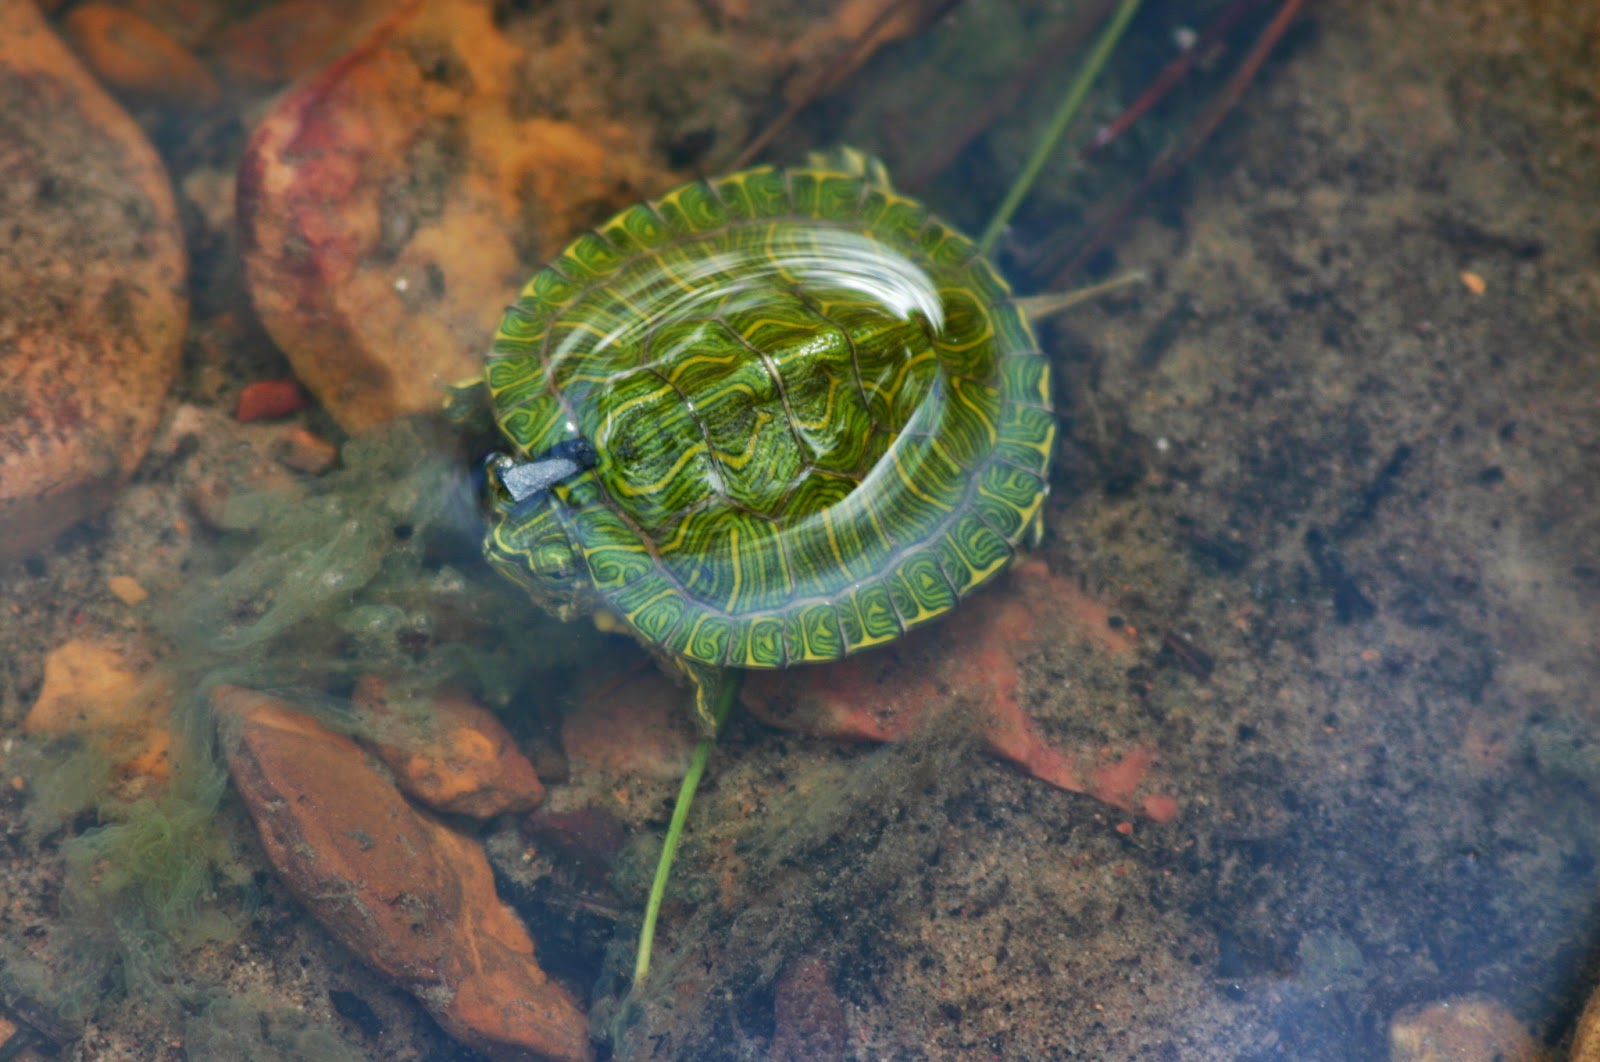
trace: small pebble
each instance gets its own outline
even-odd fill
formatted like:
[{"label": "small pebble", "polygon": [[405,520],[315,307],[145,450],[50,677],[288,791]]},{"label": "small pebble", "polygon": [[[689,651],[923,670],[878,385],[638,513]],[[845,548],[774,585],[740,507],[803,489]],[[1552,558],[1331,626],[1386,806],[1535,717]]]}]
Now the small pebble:
[{"label": "small pebble", "polygon": [[241,422],[247,422],[285,417],[303,408],[305,404],[305,397],[297,382],[293,378],[255,382],[248,385],[241,391],[235,414],[236,419]]},{"label": "small pebble", "polygon": [[128,576],[112,576],[106,581],[111,593],[128,606],[136,606],[148,598],[148,593],[138,581]]},{"label": "small pebble", "polygon": [[319,475],[329,470],[338,459],[338,450],[334,444],[303,428],[297,428],[284,437],[278,457],[284,465],[298,472]]}]

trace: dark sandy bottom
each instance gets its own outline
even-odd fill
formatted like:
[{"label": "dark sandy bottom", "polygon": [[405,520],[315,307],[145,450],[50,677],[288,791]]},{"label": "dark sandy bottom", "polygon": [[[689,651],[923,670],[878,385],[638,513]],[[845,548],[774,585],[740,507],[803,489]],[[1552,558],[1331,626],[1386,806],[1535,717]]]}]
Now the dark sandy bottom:
[{"label": "dark sandy bottom", "polygon": [[[1181,815],[1153,825],[1044,785],[956,741],[862,750],[736,724],[718,757],[681,859],[685,903],[671,916],[651,991],[620,1010],[613,996],[628,940],[605,952],[609,921],[518,876],[515,833],[491,839],[509,898],[523,903],[549,969],[589,991],[598,1025],[616,1018],[625,1057],[764,1057],[774,1042],[858,1058],[1387,1058],[1390,1023],[1403,1008],[1469,994],[1498,1001],[1543,1045],[1561,1045],[1598,975],[1595,910],[1600,889],[1600,309],[1600,6],[1440,1],[1319,5],[1169,203],[1140,219],[1115,249],[1119,267],[1148,269],[1152,283],[1046,326],[1067,434],[1040,555],[1138,633],[1137,658],[1109,660],[1088,644],[1055,646],[1029,659],[1018,696],[1060,746],[1154,749]],[[280,1057],[447,1058],[458,1052],[411,1004],[322,937],[267,874],[240,810],[225,801],[219,820],[257,876],[243,930],[170,976],[232,1001],[174,1008],[108,1002],[68,1058],[223,1058],[271,1012]],[[38,688],[42,654],[74,632],[73,615],[103,607],[102,579],[139,548],[140,506],[162,509],[143,487],[105,525],[67,537],[58,554],[5,575],[0,602],[52,602],[50,609],[0,610],[5,676],[0,725],[10,739]],[[26,800],[7,789],[0,935],[48,965],[69,957],[34,945],[56,914],[59,833],[38,839],[22,824]]]}]

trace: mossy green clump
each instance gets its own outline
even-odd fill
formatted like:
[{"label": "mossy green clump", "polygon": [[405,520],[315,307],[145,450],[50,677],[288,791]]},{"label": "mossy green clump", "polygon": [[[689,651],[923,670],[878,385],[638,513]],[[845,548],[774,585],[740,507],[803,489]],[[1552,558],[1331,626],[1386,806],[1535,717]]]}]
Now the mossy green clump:
[{"label": "mossy green clump", "polygon": [[226,780],[220,771],[211,770],[194,784],[181,780],[157,799],[145,797],[115,811],[115,820],[68,840],[62,847],[68,870],[64,905],[70,918],[96,918],[106,911],[122,912],[156,936],[178,940],[195,927],[197,913],[219,878],[225,878],[235,855],[225,835],[216,828],[216,812]]},{"label": "mossy green clump", "polygon": [[481,529],[469,463],[452,437],[428,421],[406,421],[345,444],[341,468],[292,494],[259,491],[232,501],[225,516],[233,532],[212,560],[215,578],[193,580],[167,631],[184,666],[195,672],[214,670],[233,682],[275,689],[337,690],[360,675],[381,674],[397,689],[425,690],[450,681],[465,683],[493,706],[504,707],[531,678],[571,664],[598,641],[592,633],[550,620],[503,580],[469,579],[465,572],[481,567]]},{"label": "mossy green clump", "polygon": [[53,937],[54,963],[26,962],[18,952],[4,955],[1,964],[27,995],[44,1000],[66,1021],[93,1018],[107,1002],[131,997],[158,1010],[172,1010],[193,997],[176,982],[178,956],[194,947],[236,937],[248,915],[248,875],[228,835],[215,821],[227,778],[208,752],[189,756],[159,795],[127,799],[111,782],[104,750],[82,742],[52,741],[26,750],[35,763],[36,793],[29,809],[29,830],[37,836],[53,832],[90,814],[100,823],[60,843],[64,866],[59,902],[60,924]]},{"label": "mossy green clump", "polygon": [[62,739],[31,743],[19,751],[18,765],[33,782],[27,817],[29,833],[36,841],[67,826],[77,817],[94,809],[107,798],[111,782],[111,761],[99,744],[78,739]]},{"label": "mossy green clump", "polygon": [[268,1037],[254,1009],[214,1008],[213,990],[185,978],[185,955],[237,936],[252,917],[253,888],[241,818],[224,807],[228,779],[209,691],[222,682],[240,684],[285,695],[340,731],[358,732],[368,725],[346,698],[358,677],[375,674],[387,681],[385,727],[426,726],[429,691],[446,682],[464,684],[490,705],[504,707],[551,671],[591,657],[599,636],[546,618],[501,580],[464,574],[482,565],[478,522],[465,460],[445,430],[413,421],[346,443],[341,469],[290,492],[241,495],[228,509],[226,532],[211,553],[195,558],[181,588],[156,588],[156,614],[172,649],[163,662],[182,694],[173,716],[172,778],[153,796],[114,783],[110,750],[82,740],[39,743],[26,752],[37,760],[29,829],[36,838],[72,827],[91,815],[96,824],[60,844],[65,866],[53,970],[39,964],[30,978],[9,954],[4,964],[36,998],[51,999],[71,1019],[88,1019],[116,1000],[135,999],[151,1010],[190,1014],[202,1057],[345,1058],[333,1033],[282,1024]]},{"label": "mossy green clump", "polygon": [[217,999],[185,1022],[184,1048],[190,1062],[222,1062],[228,1060],[248,1059],[252,1062],[351,1062],[362,1057],[346,1046],[332,1029],[318,1025],[305,1014],[288,1010],[269,1001],[230,997]]}]

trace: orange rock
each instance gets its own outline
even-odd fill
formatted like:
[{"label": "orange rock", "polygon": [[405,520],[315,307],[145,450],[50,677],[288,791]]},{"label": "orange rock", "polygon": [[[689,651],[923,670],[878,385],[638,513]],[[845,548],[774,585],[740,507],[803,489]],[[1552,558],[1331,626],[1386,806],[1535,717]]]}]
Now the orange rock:
[{"label": "orange rock", "polygon": [[82,67],[27,2],[0,2],[0,108],[9,116],[4,151],[0,151],[0,213],[8,226],[0,247],[0,320],[5,321],[0,363],[6,401],[0,407],[0,561],[16,558],[47,543],[59,531],[105,505],[143,458],[159,421],[163,401],[179,367],[187,308],[183,242],[164,168],[139,129]]},{"label": "orange rock", "polygon": [[203,107],[215,105],[220,99],[220,87],[205,66],[189,51],[149,21],[130,11],[92,0],[73,7],[62,23],[63,29],[83,59],[105,84],[129,101],[176,107]]},{"label": "orange rock", "polygon": [[289,415],[304,407],[306,397],[293,379],[255,381],[241,390],[234,417],[242,422],[281,418]]},{"label": "orange rock", "polygon": [[1390,1026],[1390,1062],[1542,1062],[1546,1057],[1526,1029],[1508,1009],[1496,1001],[1480,997],[1462,997],[1406,1009],[1393,1019]]},{"label": "orange rock", "polygon": [[448,1033],[494,1058],[590,1059],[586,1019],[570,993],[549,979],[537,963],[533,941],[515,914],[498,899],[488,861],[477,843],[409,805],[356,742],[327,730],[279,699],[235,687],[223,687],[214,694],[232,776],[258,828],[265,851],[288,887],[336,939],[412,992]]},{"label": "orange rock", "polygon": [[531,59],[494,27],[490,5],[462,0],[411,0],[345,57],[285,95],[254,132],[241,167],[237,208],[251,293],[264,325],[295,366],[296,374],[345,429],[355,432],[408,412],[437,410],[441,383],[476,374],[503,306],[572,231],[664,182],[643,156],[643,136],[612,124],[574,124],[521,113],[515,96]]},{"label": "orange rock", "polygon": [[163,680],[148,678],[130,666],[124,653],[109,644],[78,638],[61,645],[46,657],[40,694],[23,722],[24,733],[37,736],[81,736],[101,746],[123,773],[163,782],[170,774],[169,752],[171,737],[165,721],[171,705],[171,685]]},{"label": "orange rock", "polygon": [[114,596],[130,607],[140,604],[148,598],[149,593],[137,580],[129,576],[121,575],[114,575],[107,578],[107,586]]},{"label": "orange rock", "polygon": [[282,85],[338,57],[349,45],[369,33],[373,23],[394,13],[395,0],[358,0],[354,3],[331,4],[324,0],[283,0],[265,7],[212,38],[211,50],[226,76],[238,85],[259,88]]},{"label": "orange rock", "polygon": [[562,730],[563,745],[575,776],[613,780],[643,781],[674,784],[682,778],[697,738],[690,716],[690,694],[654,668],[643,668],[618,680],[611,674],[591,674],[580,710],[567,717]]},{"label": "orange rock", "polygon": [[1073,755],[1050,746],[1018,699],[1023,660],[1049,643],[1069,639],[1090,643],[1096,652],[1133,659],[1134,643],[1110,625],[1108,609],[1035,560],[1024,562],[1002,587],[981,593],[962,605],[958,618],[906,636],[883,649],[820,667],[749,673],[742,689],[742,700],[752,713],[770,724],[820,736],[873,741],[901,741],[934,718],[968,718],[992,751],[1046,782],[1164,823],[1176,817],[1180,807],[1172,796],[1151,791],[1153,750],[1135,747],[1116,757],[1103,750]]},{"label": "orange rock", "polygon": [[296,428],[283,438],[279,451],[279,459],[288,467],[296,471],[317,475],[323,474],[333,467],[338,458],[338,448],[331,442],[303,428]]},{"label": "orange rock", "polygon": [[432,695],[430,718],[411,723],[387,701],[384,681],[370,676],[359,683],[354,700],[377,736],[372,746],[407,794],[438,811],[480,818],[532,810],[544,800],[544,790],[532,766],[498,718],[463,693],[445,690]]}]

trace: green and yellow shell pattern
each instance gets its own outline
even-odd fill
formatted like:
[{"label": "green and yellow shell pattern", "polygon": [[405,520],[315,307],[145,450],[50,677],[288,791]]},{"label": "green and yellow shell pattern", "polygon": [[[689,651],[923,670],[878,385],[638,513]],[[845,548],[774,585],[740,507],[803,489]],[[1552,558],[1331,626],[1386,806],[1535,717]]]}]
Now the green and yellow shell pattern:
[{"label": "green and yellow shell pattern", "polygon": [[1005,281],[969,239],[890,186],[879,165],[848,151],[794,168],[759,167],[684,185],[579,237],[528,282],[497,328],[484,377],[508,466],[584,442],[586,457],[546,489],[518,496],[493,474],[486,553],[494,565],[565,616],[587,611],[607,616],[697,680],[725,668],[775,668],[839,658],[884,643],[941,616],[1004,568],[1038,527],[1055,437],[1049,366]]}]

